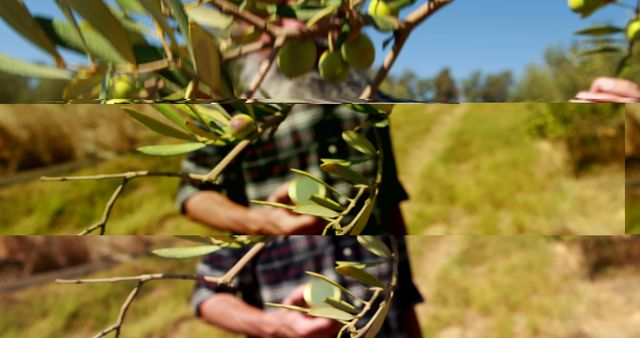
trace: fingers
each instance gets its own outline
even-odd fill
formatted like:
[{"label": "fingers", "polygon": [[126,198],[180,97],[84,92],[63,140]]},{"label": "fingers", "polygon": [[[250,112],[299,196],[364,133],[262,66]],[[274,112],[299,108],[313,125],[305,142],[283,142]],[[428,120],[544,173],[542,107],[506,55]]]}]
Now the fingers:
[{"label": "fingers", "polygon": [[623,103],[634,102],[638,102],[639,99],[630,97],[622,96],[614,93],[594,92],[590,92],[585,91],[578,93],[572,102],[582,102],[586,103],[591,102],[619,102]]},{"label": "fingers", "polygon": [[278,187],[275,191],[271,193],[267,200],[270,202],[274,202],[286,204],[290,204],[291,202],[288,190],[289,184],[287,183]]},{"label": "fingers", "polygon": [[626,80],[607,77],[600,77],[593,81],[590,90],[591,93],[600,93],[612,95],[612,98],[627,98],[627,101],[618,101],[621,102],[634,102],[628,100],[640,100],[640,86],[633,82]]},{"label": "fingers", "polygon": [[306,302],[303,295],[304,293],[304,289],[305,285],[303,284],[294,289],[283,301],[283,304],[296,306],[303,307],[307,306]]}]

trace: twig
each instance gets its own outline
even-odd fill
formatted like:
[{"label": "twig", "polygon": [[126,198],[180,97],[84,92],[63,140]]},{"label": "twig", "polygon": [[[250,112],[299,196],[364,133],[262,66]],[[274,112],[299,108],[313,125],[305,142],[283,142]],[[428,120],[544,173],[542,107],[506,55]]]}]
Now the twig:
[{"label": "twig", "polygon": [[219,176],[230,163],[246,148],[252,143],[252,139],[246,139],[241,141],[220,161],[208,174],[203,177],[202,182],[213,182],[217,180]]},{"label": "twig", "polygon": [[254,26],[259,29],[265,32],[274,38],[281,33],[281,28],[278,27],[271,24],[260,17],[248,11],[241,11],[237,6],[230,2],[226,0],[204,0],[200,2],[202,3],[210,2],[215,6],[223,13],[231,15]]},{"label": "twig", "polygon": [[407,16],[404,22],[400,23],[399,27],[395,32],[395,42],[391,50],[386,56],[383,65],[378,71],[373,81],[364,89],[359,98],[367,100],[371,99],[384,79],[385,79],[404,45],[409,36],[415,27],[421,23],[441,8],[453,1],[454,0],[431,0],[426,3]]},{"label": "twig", "polygon": [[131,292],[123,304],[119,315],[116,323],[100,332],[93,338],[98,338],[103,337],[113,331],[115,332],[115,338],[119,337],[121,332],[123,322],[130,306],[137,295],[140,289],[143,284],[143,282],[138,281],[135,288]]},{"label": "twig", "polygon": [[222,53],[223,58],[225,61],[234,59],[252,53],[261,51],[270,47],[274,43],[270,40],[261,40],[257,41],[247,44],[245,44],[233,49]]},{"label": "twig", "polygon": [[275,43],[274,46],[269,55],[266,59],[264,59],[260,65],[258,73],[253,78],[245,95],[246,99],[251,99],[255,94],[258,89],[264,80],[267,74],[271,68],[282,45],[285,41],[284,38],[278,38]]},{"label": "twig", "polygon": [[251,248],[241,259],[237,261],[231,269],[222,277],[176,274],[165,274],[161,273],[155,274],[148,274],[136,276],[92,279],[68,280],[57,280],[56,283],[63,284],[84,284],[107,283],[136,281],[136,284],[122,305],[117,321],[112,325],[104,329],[93,337],[98,338],[103,337],[112,332],[115,332],[115,337],[119,337],[128,310],[135,299],[144,283],[155,280],[165,279],[182,280],[196,280],[213,283],[226,285],[230,285],[239,273],[268,243],[272,241],[272,237],[262,242],[256,243]]},{"label": "twig", "polygon": [[120,179],[121,182],[112,194],[106,205],[100,220],[83,230],[78,235],[85,235],[89,234],[97,229],[100,229],[100,235],[104,235],[106,231],[106,226],[113,208],[118,199],[121,195],[126,185],[130,180],[141,177],[178,177],[196,180],[202,180],[202,175],[186,173],[169,173],[142,171],[134,171],[115,174],[108,174],[88,176],[51,177],[41,177],[41,181],[69,181],[92,180],[97,180]]}]

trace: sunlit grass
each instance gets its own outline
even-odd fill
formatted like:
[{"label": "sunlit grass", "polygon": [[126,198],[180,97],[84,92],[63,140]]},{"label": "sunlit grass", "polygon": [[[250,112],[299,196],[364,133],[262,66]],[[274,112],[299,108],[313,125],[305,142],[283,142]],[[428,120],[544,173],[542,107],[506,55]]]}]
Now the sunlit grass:
[{"label": "sunlit grass", "polygon": [[[536,139],[526,131],[530,113],[526,105],[468,105],[462,118],[446,135],[446,144],[440,154],[423,154],[433,159],[424,164],[418,156],[404,157],[407,153],[402,150],[420,146],[420,133],[408,138],[399,126],[410,123],[408,115],[394,115],[393,128],[399,166],[412,168],[415,173],[413,177],[401,177],[411,194],[410,211],[407,217],[411,233],[494,234],[534,233],[543,234],[604,234],[621,233],[624,216],[624,171],[622,167],[596,170],[579,178],[574,177],[560,145]],[[435,120],[433,126],[424,126],[425,130],[438,128],[439,121]]]}]

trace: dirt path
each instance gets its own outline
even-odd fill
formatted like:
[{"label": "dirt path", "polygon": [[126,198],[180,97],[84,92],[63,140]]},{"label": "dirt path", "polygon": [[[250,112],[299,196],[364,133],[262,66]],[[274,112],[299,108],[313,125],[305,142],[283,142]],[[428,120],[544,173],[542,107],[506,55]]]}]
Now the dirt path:
[{"label": "dirt path", "polygon": [[[402,174],[404,182],[417,182],[420,178],[422,169],[438,158],[442,152],[446,149],[450,142],[449,133],[454,130],[460,120],[469,109],[469,105],[459,105],[454,109],[450,110],[448,114],[442,114],[434,124],[434,126],[428,134],[414,144],[412,142],[412,147],[406,159],[411,159],[411,165],[404,166],[404,170]],[[417,208],[423,207],[410,199],[402,207],[405,215],[415,215]],[[410,196],[415,195],[420,184],[404,184]]]}]

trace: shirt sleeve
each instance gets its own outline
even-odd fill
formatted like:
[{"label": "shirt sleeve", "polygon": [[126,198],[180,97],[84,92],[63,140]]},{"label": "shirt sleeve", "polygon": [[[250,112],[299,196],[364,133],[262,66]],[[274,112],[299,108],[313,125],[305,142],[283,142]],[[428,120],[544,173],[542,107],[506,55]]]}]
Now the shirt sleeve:
[{"label": "shirt sleeve", "polygon": [[[194,313],[199,317],[200,315],[200,305],[208,299],[219,293],[227,293],[236,294],[243,290],[247,290],[247,283],[252,283],[251,272],[250,274],[251,264],[248,264],[234,279],[231,286],[227,286],[201,281],[197,281],[191,297],[191,302]],[[196,274],[200,276],[222,277],[245,253],[246,249],[223,248],[215,252],[204,257],[197,265]]]},{"label": "shirt sleeve", "polygon": [[[199,192],[209,190],[223,193],[236,203],[247,204],[244,187],[241,161],[241,156],[238,156],[235,160],[230,163],[215,183],[208,182],[204,183],[196,180],[182,179],[178,188],[176,199],[176,204],[181,213],[184,213],[184,205],[187,200]],[[206,174],[212,170],[224,157],[227,153],[231,150],[229,146],[209,146],[189,154],[186,159],[182,162],[182,173]]]}]

